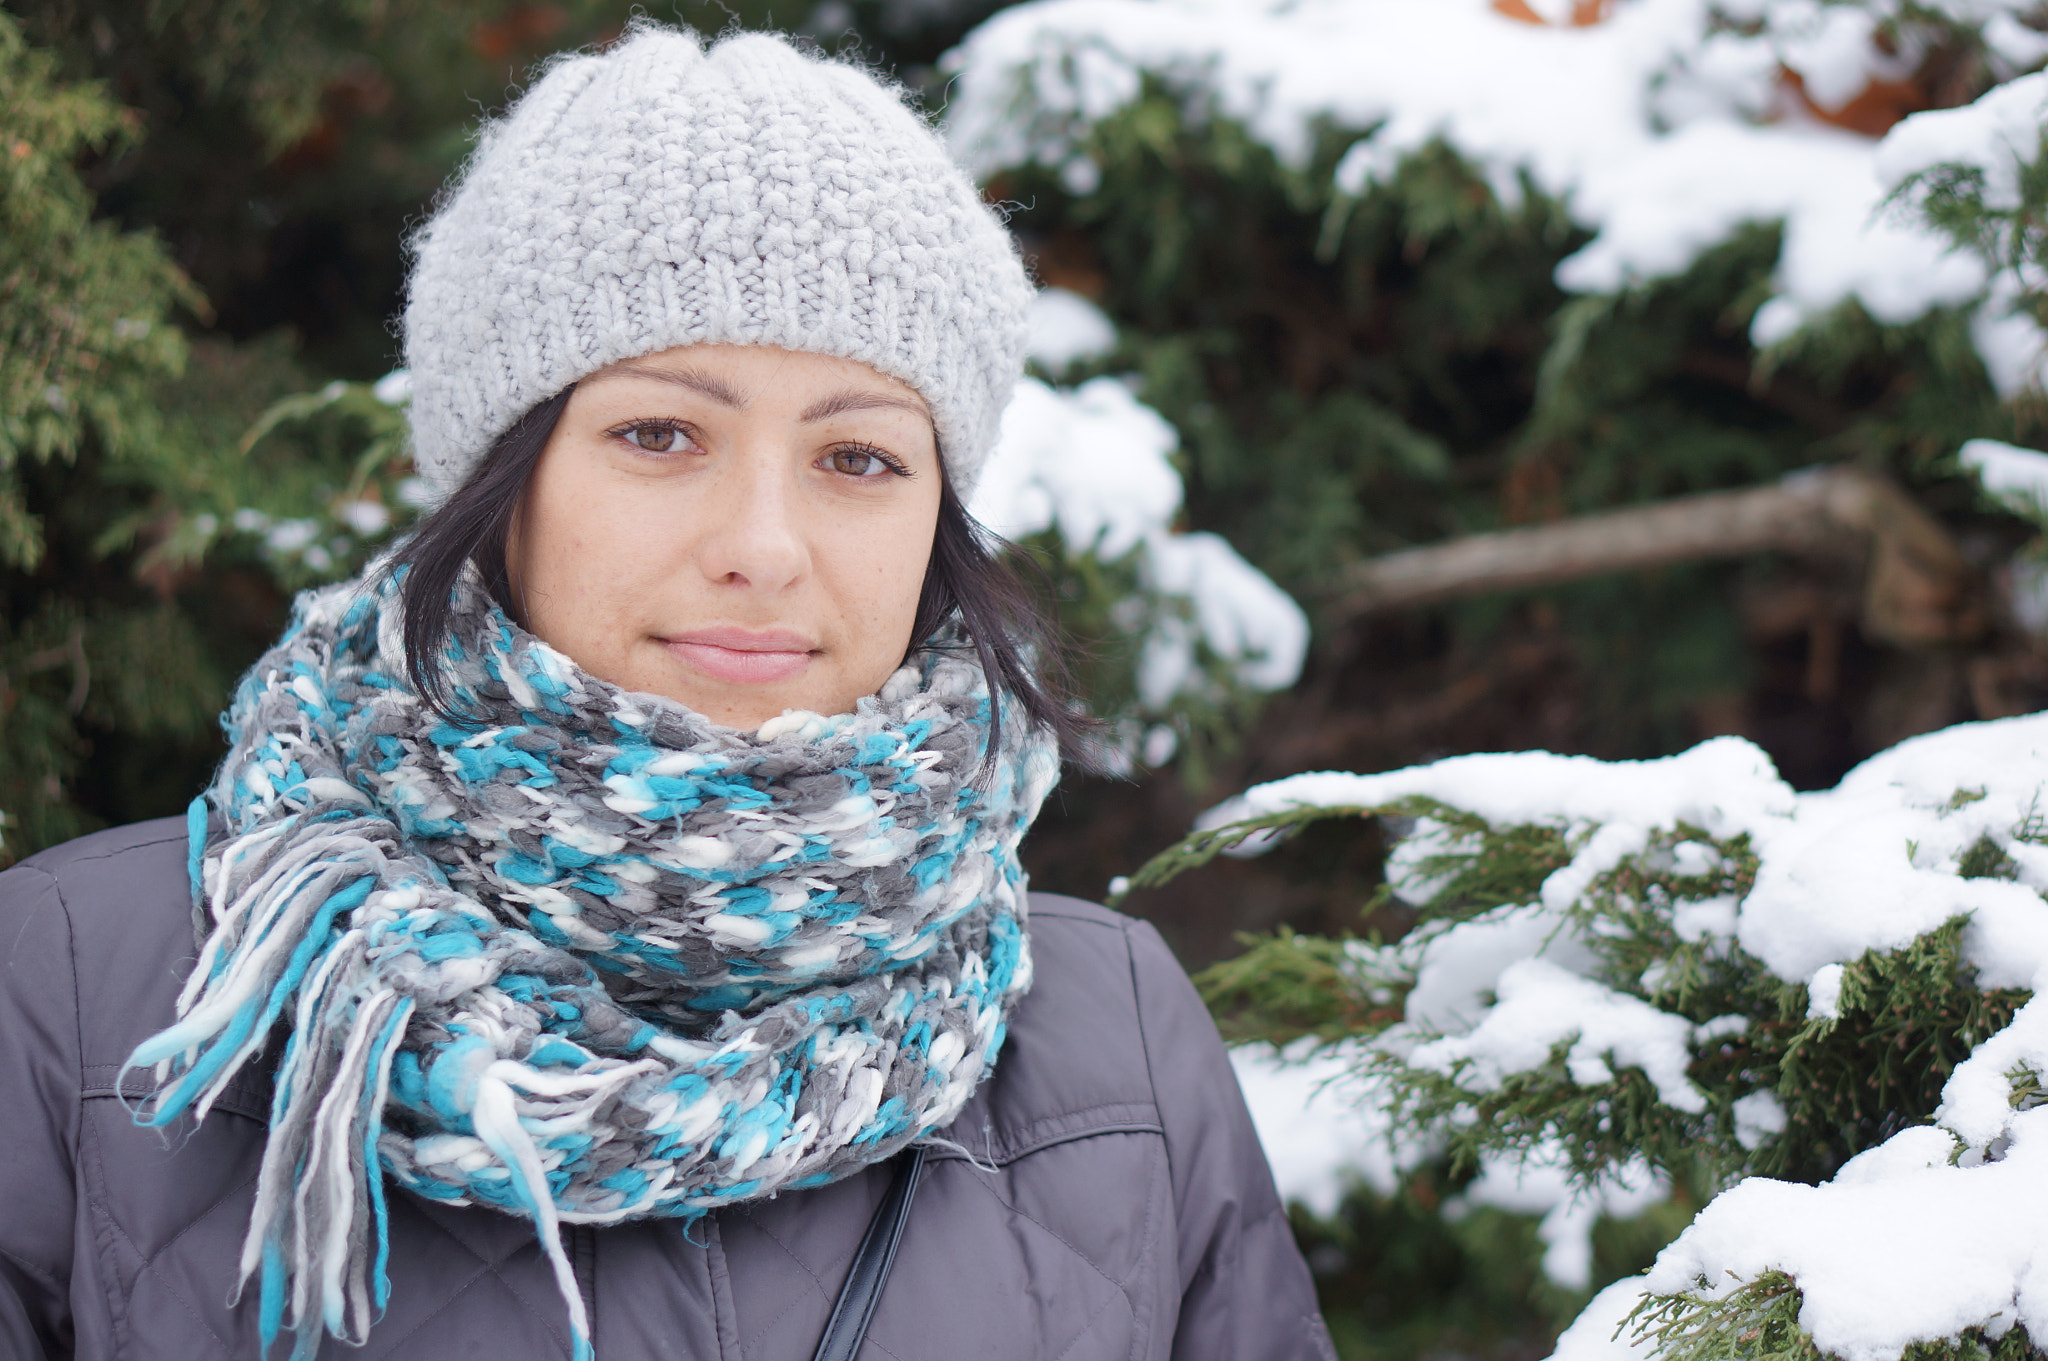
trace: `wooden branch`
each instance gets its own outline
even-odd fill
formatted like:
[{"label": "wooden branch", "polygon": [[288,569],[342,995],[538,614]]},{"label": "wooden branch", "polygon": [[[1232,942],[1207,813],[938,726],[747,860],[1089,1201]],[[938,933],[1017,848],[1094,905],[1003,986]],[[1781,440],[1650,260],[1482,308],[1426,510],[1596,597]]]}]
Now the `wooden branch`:
[{"label": "wooden branch", "polygon": [[1770,552],[1851,562],[1865,573],[1864,630],[1875,638],[1907,647],[1973,638],[1985,625],[1972,573],[1945,527],[1887,479],[1850,466],[1832,466],[1795,473],[1771,485],[1739,491],[1702,494],[1525,528],[1480,534],[1367,560],[1344,572],[1331,612],[1340,620],[1467,596],[1557,584],[1596,575]]}]

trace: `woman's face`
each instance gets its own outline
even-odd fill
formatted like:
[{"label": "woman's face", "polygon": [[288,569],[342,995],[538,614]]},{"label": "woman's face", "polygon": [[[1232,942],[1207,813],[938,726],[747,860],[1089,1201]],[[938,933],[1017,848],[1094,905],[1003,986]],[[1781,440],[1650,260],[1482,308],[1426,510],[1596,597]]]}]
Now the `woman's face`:
[{"label": "woman's face", "polygon": [[506,555],[512,590],[528,629],[588,671],[625,689],[663,694],[728,727],[752,728],[790,708],[840,714],[877,689],[905,656],[935,531],[942,471],[927,405],[912,388],[856,362],[762,346],[681,347],[614,365],[579,382],[537,464],[519,507]]}]

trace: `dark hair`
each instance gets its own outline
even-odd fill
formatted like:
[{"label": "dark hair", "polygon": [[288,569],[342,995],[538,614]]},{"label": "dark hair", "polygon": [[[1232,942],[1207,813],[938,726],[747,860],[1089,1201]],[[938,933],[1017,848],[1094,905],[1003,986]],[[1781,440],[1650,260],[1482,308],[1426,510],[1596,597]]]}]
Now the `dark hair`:
[{"label": "dark hair", "polygon": [[[973,519],[959,498],[941,459],[941,493],[934,540],[913,625],[910,649],[915,652],[955,619],[993,689],[1011,694],[1030,723],[1057,736],[1063,757],[1089,761],[1099,726],[1074,700],[1060,632],[1011,559],[1003,555],[1004,542]],[[439,715],[459,724],[475,721],[453,711],[439,659],[451,627],[451,593],[466,563],[474,563],[493,599],[523,625],[510,585],[505,555],[516,513],[534,468],[574,390],[572,386],[534,406],[495,442],[465,481],[394,550],[385,570],[406,572],[399,586],[407,673],[415,689]],[[991,763],[1001,737],[1001,705],[994,711],[988,751]]]}]

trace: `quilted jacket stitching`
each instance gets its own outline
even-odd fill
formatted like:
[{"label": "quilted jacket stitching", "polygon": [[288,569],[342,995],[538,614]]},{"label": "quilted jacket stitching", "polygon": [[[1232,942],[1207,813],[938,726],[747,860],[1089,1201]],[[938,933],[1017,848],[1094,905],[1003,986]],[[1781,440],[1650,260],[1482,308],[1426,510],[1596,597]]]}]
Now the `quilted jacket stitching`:
[{"label": "quilted jacket stitching", "polygon": [[[821,1277],[785,1243],[749,1212],[747,1218],[751,1225],[792,1260],[815,1285],[820,1296],[828,1300],[834,1298]],[[751,1330],[751,1337],[742,1339],[743,1352],[751,1350],[753,1346],[768,1335],[773,1327],[807,1298],[800,1294],[785,1303],[783,1308],[757,1328]]]},{"label": "quilted jacket stitching", "polygon": [[[1064,1247],[1111,1286],[1117,1298],[1123,1299],[1128,1309],[1131,1305],[1125,1285],[1107,1272],[1091,1257],[1041,1220],[1020,1208],[1002,1195],[984,1177],[971,1181],[1015,1216],[1035,1226]],[[1138,1260],[1143,1261],[1142,1253]]]},{"label": "quilted jacket stitching", "polygon": [[[63,894],[62,886],[55,876],[37,867],[33,867],[48,880],[65,928],[66,960],[70,970],[75,1041],[82,1063],[83,1045],[83,1020],[76,966],[77,946],[69,909]],[[67,1274],[63,1266],[40,1267],[10,1252],[8,1258],[31,1270],[57,1288],[57,1293],[63,1293]],[[83,1122],[78,1103],[72,1103],[69,1146],[76,1150],[80,1128]],[[76,1159],[74,1154],[72,1171],[75,1184],[77,1174]]]},{"label": "quilted jacket stitching", "polygon": [[[487,1277],[495,1279],[512,1299],[521,1305],[552,1338],[567,1351],[567,1340],[499,1271],[503,1259],[494,1262],[446,1227],[428,1216],[420,1214],[415,1217],[441,1233],[479,1263],[478,1271],[398,1338],[382,1354],[386,1356],[400,1356],[404,1345],[430,1323],[454,1306],[477,1285]],[[373,1332],[372,1339],[380,1344],[385,1341]]]},{"label": "quilted jacket stitching", "polygon": [[36,1278],[55,1294],[64,1294],[65,1284],[61,1277],[53,1274],[25,1258],[0,1246],[0,1257],[11,1263],[24,1272]]},{"label": "quilted jacket stitching", "polygon": [[[494,1278],[516,1299],[521,1298],[490,1266],[479,1258],[480,1265],[473,1275],[449,1293],[443,1301],[406,1331],[403,1335],[389,1341],[389,1345],[381,1353],[384,1357],[402,1356],[402,1348],[425,1327],[464,1299],[472,1289],[487,1278]],[[372,1330],[372,1340],[381,1346],[387,1341]]]},{"label": "quilted jacket stitching", "polygon": [[[421,1219],[456,1243],[482,1263],[487,1273],[499,1281],[510,1295],[521,1304],[565,1351],[570,1350],[569,1339],[556,1324],[521,1293],[503,1274],[502,1268],[509,1259],[523,1248],[533,1245],[523,1241],[514,1241],[495,1257],[487,1256],[465,1241],[450,1228],[431,1216],[421,1215]],[[549,1298],[551,1303],[555,1297],[550,1293]]]},{"label": "quilted jacket stitching", "polygon": [[[1061,1361],[1090,1336],[1096,1322],[1114,1303],[1120,1302],[1132,1313],[1134,1326],[1136,1322],[1135,1310],[1124,1288],[1087,1255],[1037,1218],[1020,1209],[997,1192],[985,1178],[976,1178],[971,1182],[1018,1218],[1033,1225],[1060,1244],[1102,1278],[1111,1286],[1111,1291],[1080,1325],[1071,1338],[1052,1361]],[[871,1337],[869,1341],[881,1345]]]},{"label": "quilted jacket stitching", "polygon": [[170,1278],[153,1265],[154,1255],[144,1256],[141,1246],[98,1200],[93,1200],[94,1207],[102,1213],[110,1230],[124,1242],[140,1263],[122,1296],[124,1317],[132,1308],[134,1297],[145,1276],[153,1277],[164,1291],[181,1306],[194,1323],[216,1343],[224,1354],[231,1353],[228,1344],[211,1326],[195,1301]]},{"label": "quilted jacket stitching", "polygon": [[[1168,1158],[1167,1141],[1161,1136],[1162,1153],[1146,1198],[1146,1215],[1139,1261],[1152,1261],[1157,1271],[1158,1245],[1162,1203],[1170,1203],[1172,1194],[1170,1175],[1165,1166]],[[1134,1358],[1140,1356],[1143,1345],[1149,1342],[1151,1329],[1146,1326],[1147,1319],[1155,1329],[1158,1321],[1148,1310],[1136,1328],[1128,1355]],[[1134,1314],[1137,1306],[1133,1300]]]},{"label": "quilted jacket stitching", "polygon": [[[152,1270],[159,1257],[216,1212],[224,1208],[231,1200],[245,1189],[253,1185],[256,1179],[253,1173],[195,1216],[173,1235],[143,1256],[139,1270]],[[135,1240],[123,1230],[123,1234],[133,1245]],[[142,1253],[140,1245],[135,1244],[138,1254]]]}]

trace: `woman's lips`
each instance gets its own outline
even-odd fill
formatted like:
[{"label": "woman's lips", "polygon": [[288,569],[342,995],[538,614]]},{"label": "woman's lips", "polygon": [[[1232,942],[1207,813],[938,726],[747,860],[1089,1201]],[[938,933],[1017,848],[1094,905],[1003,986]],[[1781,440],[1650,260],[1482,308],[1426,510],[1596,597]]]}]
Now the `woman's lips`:
[{"label": "woman's lips", "polygon": [[721,682],[745,684],[784,681],[799,675],[809,666],[814,649],[809,639],[788,631],[755,631],[713,627],[662,640],[665,647],[675,656],[697,670]]}]

